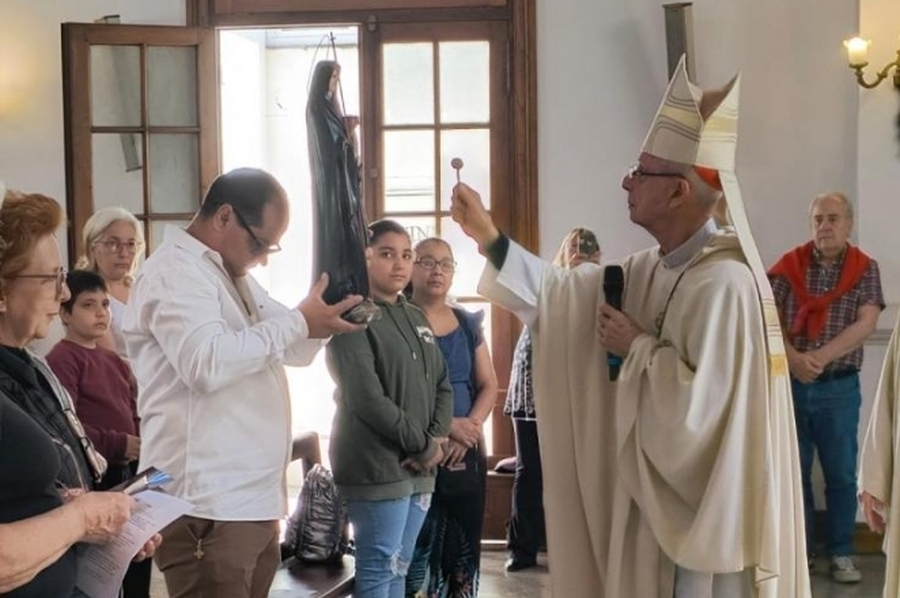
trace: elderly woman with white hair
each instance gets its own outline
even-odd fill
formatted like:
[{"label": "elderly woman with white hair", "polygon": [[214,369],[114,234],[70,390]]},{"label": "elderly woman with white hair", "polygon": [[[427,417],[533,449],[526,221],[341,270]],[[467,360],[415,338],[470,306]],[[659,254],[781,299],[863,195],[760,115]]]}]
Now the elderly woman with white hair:
[{"label": "elderly woman with white hair", "polygon": [[126,358],[124,341],[121,330],[121,322],[125,307],[128,301],[135,273],[144,245],[142,225],[132,213],[122,207],[110,207],[99,210],[88,219],[82,231],[84,254],[79,258],[76,268],[96,272],[105,280],[110,299],[111,323],[108,336],[102,339],[100,344]]}]

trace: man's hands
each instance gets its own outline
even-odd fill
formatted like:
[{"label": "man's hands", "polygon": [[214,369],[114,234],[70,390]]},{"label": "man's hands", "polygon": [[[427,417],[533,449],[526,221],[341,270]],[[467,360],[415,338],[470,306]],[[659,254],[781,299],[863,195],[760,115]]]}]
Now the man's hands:
[{"label": "man's hands", "polygon": [[135,562],[139,562],[152,557],[155,553],[157,548],[162,542],[162,536],[159,534],[154,534],[139,551],[132,560]]},{"label": "man's hands", "polygon": [[322,296],[328,285],[328,275],[324,272],[317,282],[312,286],[309,294],[300,304],[298,308],[305,318],[309,331],[308,337],[316,339],[326,338],[338,334],[363,330],[366,326],[351,323],[341,318],[342,314],[364,300],[360,295],[352,295],[333,305],[326,304]]},{"label": "man's hands", "polygon": [[826,363],[820,359],[815,351],[805,352],[800,352],[791,347],[786,349],[788,361],[789,369],[792,375],[802,383],[807,384],[815,380],[824,370]]},{"label": "man's hands", "polygon": [[884,503],[864,490],[859,497],[863,513],[868,525],[872,531],[880,534],[884,534],[886,529],[885,512],[885,507]]},{"label": "man's hands", "polygon": [[451,199],[451,215],[454,221],[460,225],[465,234],[477,242],[482,253],[494,241],[501,235],[494,224],[489,213],[483,205],[480,195],[474,190],[461,182],[454,187]]},{"label": "man's hands", "polygon": [[602,304],[598,309],[596,324],[597,340],[612,353],[623,358],[627,357],[634,339],[645,332],[628,315],[607,304]]}]

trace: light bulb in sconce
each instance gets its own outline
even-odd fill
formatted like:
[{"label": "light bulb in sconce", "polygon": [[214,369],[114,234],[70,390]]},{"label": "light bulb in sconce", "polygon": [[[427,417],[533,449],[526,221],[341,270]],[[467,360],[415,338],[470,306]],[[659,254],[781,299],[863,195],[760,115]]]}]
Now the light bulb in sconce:
[{"label": "light bulb in sconce", "polygon": [[868,62],[867,57],[868,49],[871,43],[871,40],[865,40],[860,37],[854,37],[844,41],[844,45],[847,51],[849,65],[852,67],[858,67],[865,66]]},{"label": "light bulb in sconce", "polygon": [[847,51],[849,66],[854,70],[858,84],[868,90],[878,86],[881,82],[890,75],[893,68],[893,84],[896,89],[900,91],[900,49],[896,53],[896,59],[885,66],[875,74],[875,79],[871,81],[866,81],[863,70],[869,63],[867,55],[870,41],[856,36],[843,42]]}]

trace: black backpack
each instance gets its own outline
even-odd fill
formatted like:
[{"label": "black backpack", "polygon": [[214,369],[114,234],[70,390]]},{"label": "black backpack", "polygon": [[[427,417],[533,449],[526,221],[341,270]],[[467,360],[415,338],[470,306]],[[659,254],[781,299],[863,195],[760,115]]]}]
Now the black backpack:
[{"label": "black backpack", "polygon": [[338,560],[348,552],[348,519],[345,505],[340,497],[331,472],[319,464],[315,464],[306,476],[296,508],[289,520],[282,549],[282,555],[293,556],[302,561],[324,563]]}]

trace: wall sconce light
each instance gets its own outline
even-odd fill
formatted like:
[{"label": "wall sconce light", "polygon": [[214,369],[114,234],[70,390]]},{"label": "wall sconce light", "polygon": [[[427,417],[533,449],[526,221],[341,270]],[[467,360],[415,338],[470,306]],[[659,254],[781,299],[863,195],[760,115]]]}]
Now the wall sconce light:
[{"label": "wall sconce light", "polygon": [[865,40],[859,37],[855,37],[843,42],[847,51],[849,66],[855,70],[857,81],[860,86],[869,89],[873,88],[880,84],[888,75],[892,67],[894,68],[893,81],[894,87],[900,90],[900,50],[897,51],[897,58],[892,62],[888,64],[880,71],[876,75],[877,78],[871,83],[865,81],[863,70],[868,64],[867,56],[868,48],[871,43],[871,40]]}]

